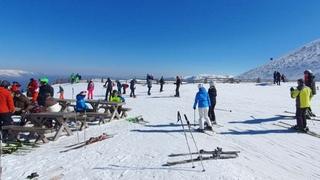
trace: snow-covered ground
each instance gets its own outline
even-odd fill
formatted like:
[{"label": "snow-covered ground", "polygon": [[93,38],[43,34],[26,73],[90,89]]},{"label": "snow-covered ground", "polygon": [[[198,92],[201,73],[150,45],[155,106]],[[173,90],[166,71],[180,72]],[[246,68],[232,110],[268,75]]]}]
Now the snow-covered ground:
[{"label": "snow-covered ground", "polygon": [[[9,180],[24,179],[33,172],[37,172],[41,179],[61,178],[66,179],[147,179],[243,179],[247,180],[254,179],[320,179],[320,139],[305,134],[301,134],[273,125],[278,121],[284,121],[295,125],[295,121],[277,116],[282,115],[285,110],[295,111],[295,101],[289,97],[289,88],[295,84],[285,84],[281,86],[248,84],[217,84],[218,95],[217,102],[217,109],[229,109],[233,112],[216,111],[217,122],[224,127],[214,128],[218,133],[212,136],[200,133],[193,133],[200,149],[213,150],[218,146],[226,150],[237,150],[241,151],[239,158],[224,160],[211,160],[203,162],[206,170],[202,173],[200,164],[196,162],[196,168],[192,169],[190,164],[186,164],[169,167],[160,166],[168,161],[183,159],[189,156],[172,158],[168,154],[188,152],[181,126],[176,124],[176,116],[177,110],[188,115],[189,119],[193,121],[193,112],[192,105],[197,88],[197,84],[189,84],[181,86],[181,98],[174,98],[174,85],[165,85],[163,94],[158,92],[159,86],[154,84],[151,96],[147,96],[147,86],[137,86],[137,99],[126,97],[127,105],[133,109],[129,114],[130,117],[141,115],[150,123],[146,125],[135,124],[122,120],[115,120],[104,125],[92,125],[85,131],[86,137],[97,136],[104,132],[116,134],[113,138],[89,145],[83,148],[63,153],[59,152],[66,149],[65,146],[78,142],[77,135],[61,137],[58,141],[44,144],[28,153],[22,151],[11,155],[4,156],[2,160],[3,168],[3,179]],[[74,85],[64,84],[66,98],[72,98],[72,86],[75,93],[86,89],[86,84],[78,84]],[[95,99],[104,98],[104,90],[101,83],[96,83]],[[320,99],[318,95],[312,101],[314,113],[320,114]],[[320,133],[320,122],[309,122],[308,125],[312,131]],[[85,132],[79,132],[79,136],[82,141]],[[58,86],[55,86],[55,91],[58,92]]]}]

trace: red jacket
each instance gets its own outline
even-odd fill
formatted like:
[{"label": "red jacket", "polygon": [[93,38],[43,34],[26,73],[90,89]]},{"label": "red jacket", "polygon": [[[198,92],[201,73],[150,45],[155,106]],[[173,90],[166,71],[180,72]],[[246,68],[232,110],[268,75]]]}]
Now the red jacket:
[{"label": "red jacket", "polygon": [[15,112],[15,108],[13,98],[10,91],[2,87],[0,87],[0,113],[8,113],[13,112],[11,113]]},{"label": "red jacket", "polygon": [[34,80],[28,84],[28,89],[31,93],[35,93],[38,88],[39,88],[38,84],[36,80]]}]

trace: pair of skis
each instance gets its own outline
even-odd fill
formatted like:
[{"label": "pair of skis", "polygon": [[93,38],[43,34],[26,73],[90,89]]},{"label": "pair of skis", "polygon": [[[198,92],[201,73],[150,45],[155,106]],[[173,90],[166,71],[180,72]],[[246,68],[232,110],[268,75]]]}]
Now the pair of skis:
[{"label": "pair of skis", "polygon": [[275,125],[281,127],[290,129],[299,132],[297,133],[302,133],[307,134],[314,137],[320,138],[320,134],[316,133],[312,131],[301,131],[294,129],[292,124],[287,123],[280,121],[279,122],[274,124]]},{"label": "pair of skis", "polygon": [[[190,154],[200,154],[198,157],[191,159],[182,160],[178,161],[167,162],[166,164],[163,164],[163,166],[172,166],[180,164],[184,164],[187,163],[200,161],[207,160],[226,159],[230,159],[238,157],[238,153],[240,153],[240,151],[223,151],[222,148],[217,147],[215,150],[211,151],[202,150],[202,149],[198,152],[193,152]],[[189,153],[181,153],[179,154],[170,154],[169,157],[173,157],[184,156],[189,155]],[[204,157],[201,155],[209,155],[211,156],[206,156]]]},{"label": "pair of skis", "polygon": [[82,142],[67,146],[64,146],[67,148],[69,149],[67,149],[59,152],[62,153],[67,152],[73,150],[79,149],[83,147],[97,142],[102,141],[106,139],[112,138],[115,135],[111,135],[104,133],[102,135],[95,137],[91,137],[87,140]]}]

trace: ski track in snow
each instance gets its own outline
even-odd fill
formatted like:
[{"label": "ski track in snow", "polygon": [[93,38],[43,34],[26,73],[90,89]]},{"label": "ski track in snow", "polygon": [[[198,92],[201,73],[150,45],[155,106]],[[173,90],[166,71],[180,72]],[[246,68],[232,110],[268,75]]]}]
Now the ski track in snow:
[{"label": "ski track in snow", "polygon": [[[280,86],[257,86],[253,83],[243,84],[221,84],[216,84],[218,92],[217,103],[217,109],[231,109],[232,112],[216,110],[217,123],[224,127],[215,128],[216,134],[210,136],[200,133],[193,132],[199,149],[212,150],[218,146],[226,150],[237,150],[241,151],[237,159],[203,161],[206,172],[201,172],[201,166],[199,162],[195,162],[196,168],[191,168],[191,163],[167,167],[160,166],[168,161],[180,160],[190,158],[189,156],[177,157],[167,157],[172,153],[181,153],[188,152],[180,123],[177,123],[176,114],[178,110],[183,114],[187,114],[190,122],[194,123],[192,106],[197,88],[196,84],[181,85],[181,98],[174,98],[174,85],[166,84],[163,93],[158,92],[159,86],[154,84],[151,97],[146,95],[146,87],[137,85],[137,99],[130,98],[126,95],[127,106],[134,109],[128,113],[130,118],[141,114],[149,123],[145,125],[131,123],[124,120],[115,120],[107,124],[90,126],[85,132],[87,138],[100,135],[104,132],[115,134],[112,138],[77,149],[61,153],[68,146],[78,142],[77,131],[71,136],[63,136],[56,141],[45,144],[24,153],[20,152],[3,156],[3,178],[9,180],[24,179],[34,171],[40,175],[39,179],[156,179],[271,179],[320,179],[320,157],[319,153],[320,147],[320,139],[273,125],[280,120],[294,125],[296,120],[276,115],[285,115],[284,110],[295,111],[295,101],[289,96],[289,88],[296,85],[291,83]],[[63,84],[66,98],[70,98],[86,88],[86,84],[82,83],[73,85]],[[94,95],[96,99],[104,97],[105,90],[100,83],[96,82]],[[320,104],[319,97],[315,96],[312,101],[314,114],[320,114],[319,106]],[[311,130],[320,133],[319,122],[309,122],[308,125]],[[84,131],[80,131],[79,136],[80,141],[84,141]],[[195,151],[190,134],[188,136],[192,151]],[[56,93],[59,86],[54,86]],[[73,87],[75,94],[71,94]]]}]

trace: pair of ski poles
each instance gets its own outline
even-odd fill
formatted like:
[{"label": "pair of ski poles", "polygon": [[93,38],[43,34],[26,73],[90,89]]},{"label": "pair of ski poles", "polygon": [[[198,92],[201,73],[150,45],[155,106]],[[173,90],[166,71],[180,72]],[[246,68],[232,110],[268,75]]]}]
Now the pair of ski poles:
[{"label": "pair of ski poles", "polygon": [[[188,149],[191,159],[192,164],[192,168],[195,168],[194,164],[191,150],[188,140],[185,128],[184,129],[184,124],[183,124],[180,112],[178,110],[177,115],[177,122],[179,122],[180,120],[181,126],[182,126],[185,138]],[[198,152],[198,156],[199,156],[202,168],[202,172],[206,171],[205,170],[202,159],[202,157],[199,150],[195,140],[193,134],[191,130],[191,126],[189,121],[185,113],[184,116],[188,126],[189,132],[191,136],[197,152]]]}]

